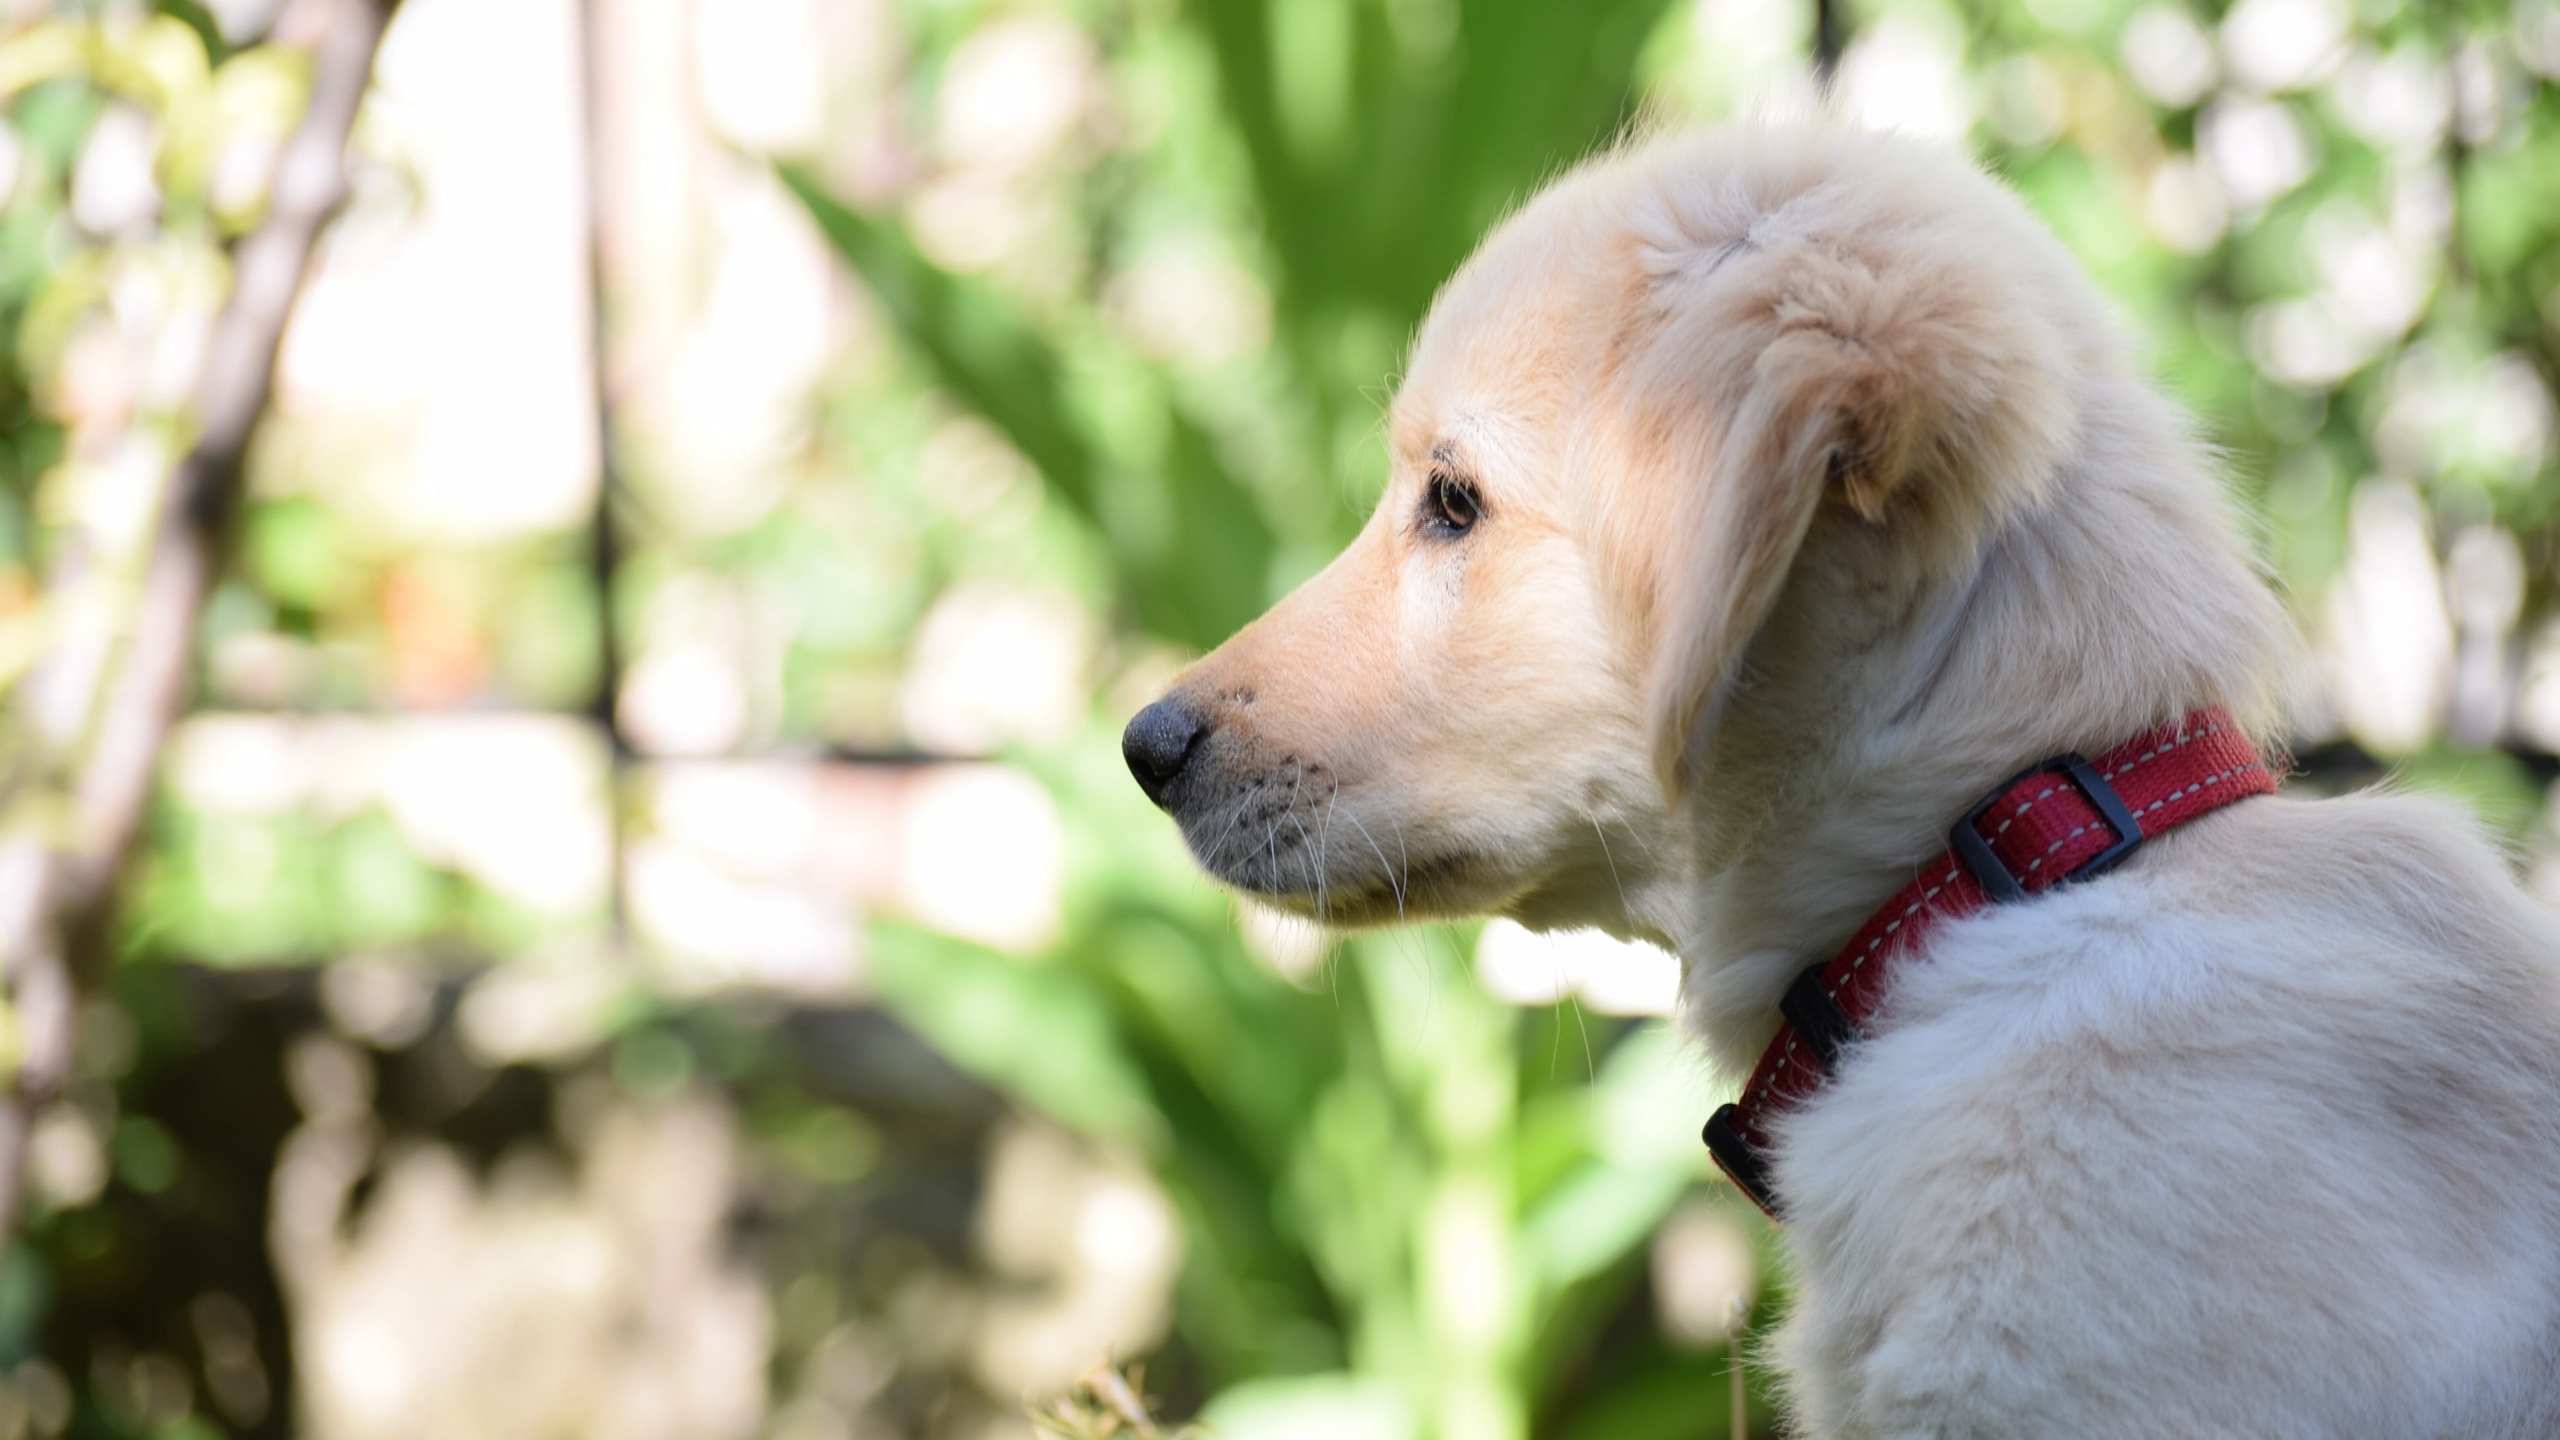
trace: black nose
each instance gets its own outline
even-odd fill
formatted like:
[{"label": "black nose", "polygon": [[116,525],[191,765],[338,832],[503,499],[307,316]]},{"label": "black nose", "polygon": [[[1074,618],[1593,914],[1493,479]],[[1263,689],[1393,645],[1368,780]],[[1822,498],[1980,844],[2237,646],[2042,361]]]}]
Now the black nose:
[{"label": "black nose", "polygon": [[1176,698],[1168,697],[1149,705],[1135,716],[1124,731],[1122,746],[1125,761],[1141,789],[1159,806],[1164,806],[1166,791],[1185,766],[1207,728],[1196,715]]}]

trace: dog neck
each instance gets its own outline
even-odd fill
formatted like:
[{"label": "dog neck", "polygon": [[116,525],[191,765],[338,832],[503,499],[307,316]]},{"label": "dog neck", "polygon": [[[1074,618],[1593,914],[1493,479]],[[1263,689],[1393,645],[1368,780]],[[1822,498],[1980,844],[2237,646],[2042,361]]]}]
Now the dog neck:
[{"label": "dog neck", "polygon": [[1691,913],[1668,923],[1687,962],[1684,1009],[1723,1067],[1745,1071],[1776,1028],[1783,989],[1943,848],[1948,827],[1986,789],[2021,766],[2067,750],[2095,753],[2143,729],[2204,705],[2224,704],[2262,744],[2280,726],[2281,690],[2297,644],[2288,618],[2256,572],[2228,505],[2164,402],[2120,375],[2089,387],[2079,445],[2038,502],[2001,517],[1863,520],[1842,510],[1816,523],[1771,622],[1756,640],[1686,815],[1699,870]]}]

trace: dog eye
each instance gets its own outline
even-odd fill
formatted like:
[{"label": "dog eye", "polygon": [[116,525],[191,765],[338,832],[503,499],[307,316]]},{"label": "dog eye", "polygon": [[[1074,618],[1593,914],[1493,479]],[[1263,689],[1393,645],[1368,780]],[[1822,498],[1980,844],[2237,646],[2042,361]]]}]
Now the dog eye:
[{"label": "dog eye", "polygon": [[1423,499],[1422,520],[1425,530],[1446,538],[1453,538],[1469,531],[1481,517],[1481,506],[1476,491],[1470,486],[1444,473],[1436,472],[1430,476]]}]

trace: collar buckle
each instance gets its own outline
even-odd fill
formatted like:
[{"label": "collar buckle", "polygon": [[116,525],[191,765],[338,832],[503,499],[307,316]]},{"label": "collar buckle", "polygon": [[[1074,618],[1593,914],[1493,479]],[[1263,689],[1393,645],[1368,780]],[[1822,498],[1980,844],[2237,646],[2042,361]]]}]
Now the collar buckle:
[{"label": "collar buckle", "polygon": [[1977,828],[1977,822],[2022,782],[2048,772],[2064,777],[2097,812],[2116,837],[2113,843],[2068,872],[2059,873],[2044,889],[2090,878],[2116,865],[2137,848],[2145,838],[2128,805],[2080,753],[2071,752],[2027,768],[2000,784],[1968,811],[1949,833],[1950,850],[1993,903],[2010,903],[2026,898],[2029,892],[2020,878],[2009,869]]}]

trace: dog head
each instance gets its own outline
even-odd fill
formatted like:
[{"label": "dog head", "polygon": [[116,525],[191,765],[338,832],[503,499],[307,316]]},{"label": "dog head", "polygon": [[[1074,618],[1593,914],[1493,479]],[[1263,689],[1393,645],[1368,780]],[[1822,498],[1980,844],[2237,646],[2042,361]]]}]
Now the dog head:
[{"label": "dog head", "polygon": [[1704,860],[1683,809],[1717,774],[1711,758],[1730,708],[1747,700],[1782,598],[1810,564],[1862,600],[1789,643],[1813,651],[1858,647],[1932,571],[1959,564],[2003,513],[2036,497],[2070,439],[2072,353],[2038,295],[2083,292],[2070,263],[2012,199],[1955,158],[1878,137],[1812,131],[1730,133],[1632,151],[1566,177],[1501,226],[1444,290],[1420,332],[1388,422],[1392,478],[1362,534],[1334,563],[1191,669],[1128,726],[1123,747],[1139,783],[1178,820],[1195,855],[1219,879],[1285,908],[1339,925],[1490,911],[1538,925],[1593,924],[1661,940]]}]

